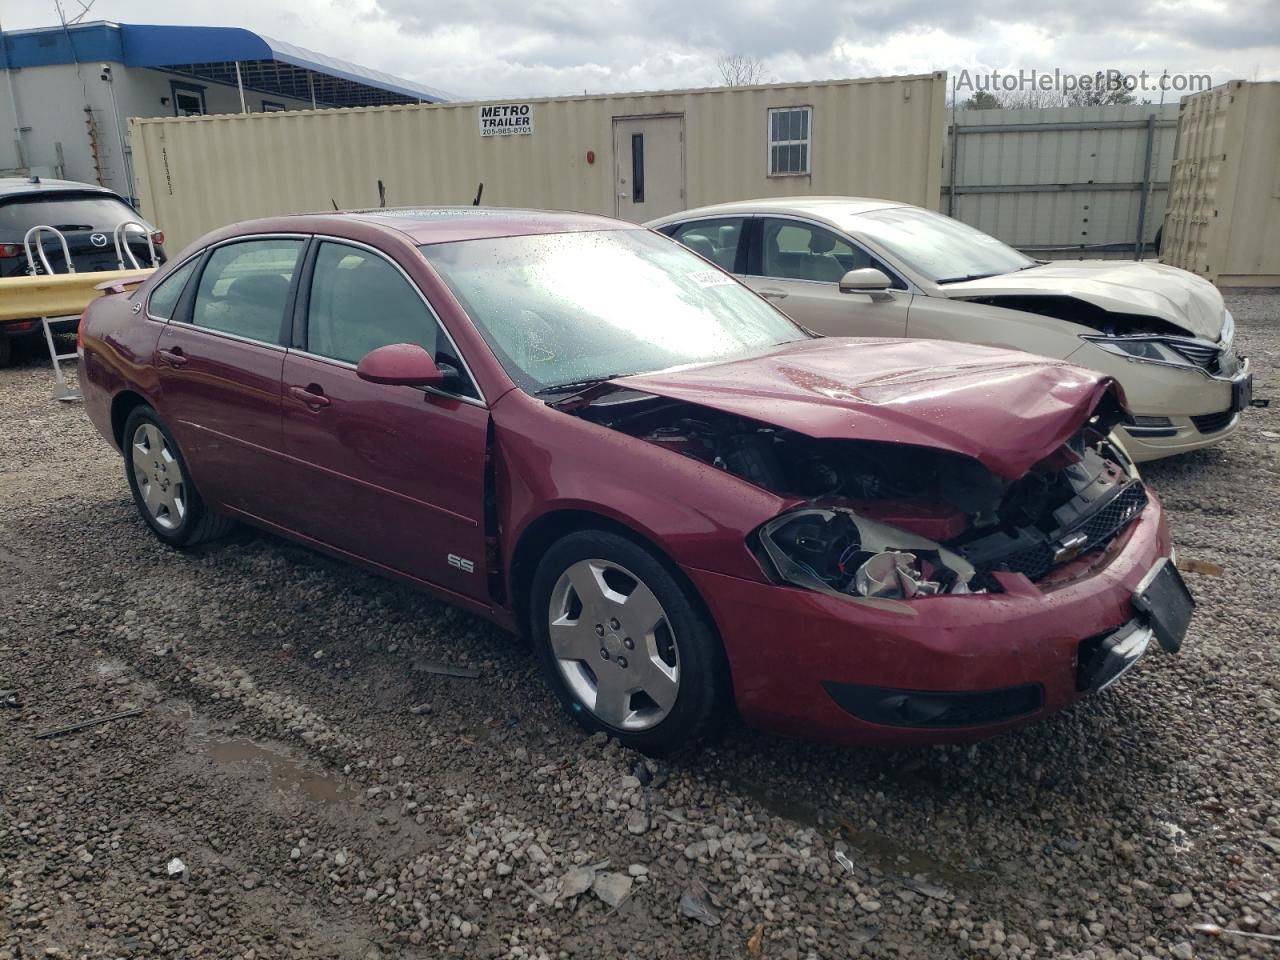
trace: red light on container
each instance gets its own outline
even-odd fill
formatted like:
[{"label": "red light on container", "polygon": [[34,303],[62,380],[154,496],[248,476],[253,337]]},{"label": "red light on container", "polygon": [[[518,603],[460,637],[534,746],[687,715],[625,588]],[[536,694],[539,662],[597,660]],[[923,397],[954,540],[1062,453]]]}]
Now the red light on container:
[{"label": "red light on container", "polygon": [[586,160],[589,165],[594,164],[595,160],[595,154],[594,150],[588,150],[586,154]]}]

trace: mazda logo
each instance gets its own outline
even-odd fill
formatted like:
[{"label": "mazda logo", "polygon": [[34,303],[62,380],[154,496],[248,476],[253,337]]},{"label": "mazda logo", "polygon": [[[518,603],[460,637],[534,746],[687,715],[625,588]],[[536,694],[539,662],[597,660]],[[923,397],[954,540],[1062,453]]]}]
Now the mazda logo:
[{"label": "mazda logo", "polygon": [[108,242],[108,237],[102,233],[95,233],[90,236],[90,241],[93,246],[101,248],[106,246]]}]

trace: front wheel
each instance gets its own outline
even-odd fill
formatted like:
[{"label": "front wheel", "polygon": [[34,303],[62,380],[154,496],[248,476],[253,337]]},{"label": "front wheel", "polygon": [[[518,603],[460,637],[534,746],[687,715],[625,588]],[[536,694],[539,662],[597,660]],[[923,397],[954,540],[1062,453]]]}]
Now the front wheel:
[{"label": "front wheel", "polygon": [[233,522],[208,511],[191,480],[189,471],[176,442],[167,427],[150,406],[139,406],[130,413],[123,430],[125,473],[139,513],[158,538],[171,546],[188,547],[219,537],[231,529]]},{"label": "front wheel", "polygon": [[588,729],[605,731],[629,746],[647,753],[665,753],[696,742],[716,726],[729,701],[727,668],[717,635],[689,591],[653,553],[621,535],[593,530],[568,534],[549,549],[536,570],[530,594],[530,621],[549,681],[571,714]]}]

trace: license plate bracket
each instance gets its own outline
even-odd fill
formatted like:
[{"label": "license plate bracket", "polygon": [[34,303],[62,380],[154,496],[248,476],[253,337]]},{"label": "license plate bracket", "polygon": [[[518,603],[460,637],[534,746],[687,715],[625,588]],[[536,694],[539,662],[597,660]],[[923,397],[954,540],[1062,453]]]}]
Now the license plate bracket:
[{"label": "license plate bracket", "polygon": [[1253,397],[1253,374],[1249,373],[1243,377],[1232,382],[1232,411],[1237,413],[1251,406]]},{"label": "license plate bracket", "polygon": [[1152,629],[1163,649],[1171,654],[1179,651],[1186,635],[1196,603],[1176,566],[1167,557],[1160,559],[1143,580],[1133,595],[1132,604],[1141,617]]}]

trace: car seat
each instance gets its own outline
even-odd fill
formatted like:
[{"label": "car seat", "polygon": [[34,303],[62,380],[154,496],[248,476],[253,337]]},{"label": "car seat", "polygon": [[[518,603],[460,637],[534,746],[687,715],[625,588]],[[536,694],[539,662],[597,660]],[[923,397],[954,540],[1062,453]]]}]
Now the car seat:
[{"label": "car seat", "polygon": [[691,233],[683,236],[680,241],[686,247],[699,255],[713,262],[717,262],[715,247],[710,239],[703,234]]},{"label": "car seat", "polygon": [[229,323],[220,323],[215,326],[230,326],[231,331],[248,338],[273,343],[278,342],[290,281],[278,273],[264,273],[236,277],[229,285],[223,298]]}]

